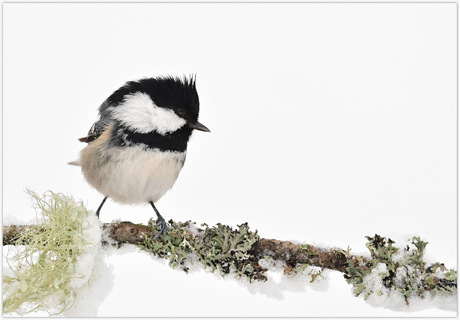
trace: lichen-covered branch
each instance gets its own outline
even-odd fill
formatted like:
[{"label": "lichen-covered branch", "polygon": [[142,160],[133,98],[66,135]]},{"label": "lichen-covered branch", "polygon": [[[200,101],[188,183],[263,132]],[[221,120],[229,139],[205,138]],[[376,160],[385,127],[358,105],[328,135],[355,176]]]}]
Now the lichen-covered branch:
[{"label": "lichen-covered branch", "polygon": [[[169,259],[170,265],[188,271],[190,264],[197,260],[214,271],[218,269],[221,274],[235,273],[239,277],[247,277],[250,281],[259,280],[266,281],[265,270],[262,266],[261,260],[271,259],[284,262],[286,274],[291,274],[310,266],[342,272],[348,283],[352,284],[356,295],[362,294],[366,297],[373,293],[382,294],[385,289],[399,291],[406,300],[412,293],[422,297],[425,292],[433,291],[451,293],[455,293],[457,289],[457,272],[453,269],[447,270],[442,262],[427,266],[423,259],[423,252],[427,243],[415,237],[412,240],[412,249],[408,246],[402,249],[393,246],[393,241],[377,235],[366,238],[370,241],[366,244],[371,253],[371,259],[350,254],[349,249],[329,248],[319,248],[310,244],[297,244],[287,241],[260,238],[256,232],[251,232],[247,224],[242,224],[236,229],[220,224],[210,227],[204,224],[200,227],[189,221],[183,223],[170,220],[170,227],[165,238],[155,239],[151,236],[157,233],[155,221],[151,220],[147,226],[126,221],[106,224],[102,225],[109,239],[119,244],[128,243],[137,245],[159,257]],[[31,226],[7,226],[3,228],[4,245],[14,243],[15,235],[30,230]],[[383,285],[382,290],[369,289],[365,284],[365,279],[378,272],[378,279]]]},{"label": "lichen-covered branch", "polygon": [[371,295],[391,297],[398,296],[409,305],[411,297],[423,297],[428,294],[453,295],[457,293],[457,270],[448,269],[441,263],[426,264],[423,257],[427,243],[414,236],[406,247],[395,247],[393,240],[377,235],[368,238],[366,245],[370,252],[370,258],[350,254],[350,249],[322,248],[309,244],[297,244],[287,241],[260,238],[257,231],[251,231],[246,222],[234,228],[220,223],[214,226],[203,224],[199,226],[194,223],[169,221],[169,229],[164,237],[154,238],[158,232],[154,219],[145,225],[128,222],[116,222],[102,225],[93,213],[85,208],[83,204],[66,195],[49,192],[41,196],[29,191],[39,216],[38,225],[3,226],[3,245],[9,245],[6,261],[11,268],[12,276],[3,276],[3,313],[15,312],[21,314],[35,310],[45,310],[52,314],[59,314],[70,308],[75,301],[80,288],[88,284],[101,244],[119,246],[128,243],[136,245],[158,257],[169,260],[170,266],[187,272],[192,264],[201,264],[212,271],[217,271],[222,275],[231,274],[250,281],[267,281],[267,270],[283,265],[286,276],[295,275],[305,277],[312,282],[323,277],[322,270],[327,269],[341,272],[348,283],[352,285],[355,295],[367,298]]},{"label": "lichen-covered branch", "polygon": [[348,261],[354,261],[356,258],[343,249],[329,249],[319,248],[308,244],[300,245],[287,241],[283,241],[272,239],[268,239],[260,238],[254,245],[250,252],[258,259],[269,256],[275,260],[280,260],[285,261],[287,268],[294,267],[299,264],[306,264],[338,271],[345,272],[348,265]]},{"label": "lichen-covered branch", "polygon": [[13,245],[17,244],[17,241],[20,236],[28,233],[33,230],[37,230],[37,228],[41,228],[39,226],[35,225],[12,225],[10,226],[3,226],[3,246],[8,245]]},{"label": "lichen-covered branch", "polygon": [[[150,233],[150,229],[146,226],[141,224],[135,224],[131,222],[125,221],[124,222],[112,223],[105,223],[103,226],[103,230],[108,231],[109,237],[110,238],[120,243],[125,243],[138,244],[144,240],[145,235]],[[16,241],[20,236],[38,228],[42,228],[41,226],[33,225],[11,225],[9,226],[3,226],[3,246],[10,245],[17,245]]]},{"label": "lichen-covered branch", "polygon": [[105,223],[102,229],[108,231],[108,237],[117,242],[122,243],[138,244],[143,242],[146,236],[150,236],[150,231],[149,227],[141,224],[135,224],[131,222],[127,221],[112,223]]},{"label": "lichen-covered branch", "polygon": [[[326,249],[318,248],[312,245],[300,245],[287,241],[259,238],[256,233],[252,233],[255,237],[252,245],[247,250],[254,261],[269,257],[275,260],[283,260],[288,268],[293,267],[299,264],[306,264],[338,271],[345,272],[349,260],[357,260],[354,256],[348,254],[345,250],[339,249]],[[103,228],[107,233],[110,239],[119,243],[128,243],[138,245],[154,246],[154,242],[162,243],[162,240],[154,241],[151,238],[152,232],[151,227],[126,221],[112,223],[104,223]],[[194,232],[192,231],[190,222],[182,223],[177,223],[170,221],[173,227],[169,231],[164,242],[180,239],[180,244],[184,241],[197,243],[199,239],[209,237],[209,235],[201,232]],[[36,226],[13,225],[13,226],[3,226],[3,245],[12,245],[17,235],[26,233],[32,228],[36,228]],[[217,230],[223,233],[227,232],[231,233],[231,228],[222,225],[218,225]],[[250,235],[248,224],[243,224],[240,228]],[[202,230],[198,228],[194,231]],[[212,248],[217,248],[214,244]]]}]

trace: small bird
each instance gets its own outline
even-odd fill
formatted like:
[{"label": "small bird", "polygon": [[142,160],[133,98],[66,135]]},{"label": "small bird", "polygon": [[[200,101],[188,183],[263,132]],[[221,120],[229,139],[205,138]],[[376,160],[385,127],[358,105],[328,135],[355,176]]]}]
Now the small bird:
[{"label": "small bird", "polygon": [[166,76],[165,77],[147,78],[128,82],[117,90],[105,100],[99,108],[99,118],[90,129],[87,136],[79,139],[88,145],[81,151],[79,160],[69,163],[80,166],[86,181],[105,196],[96,212],[98,217],[107,197],[124,204],[150,203],[157,216],[157,226],[161,227],[156,237],[166,234],[167,226],[165,220],[154,205],[174,184],[184,164],[188,141],[194,129],[210,133],[209,129],[198,121],[199,109],[199,99],[196,87],[196,77],[180,77]]}]

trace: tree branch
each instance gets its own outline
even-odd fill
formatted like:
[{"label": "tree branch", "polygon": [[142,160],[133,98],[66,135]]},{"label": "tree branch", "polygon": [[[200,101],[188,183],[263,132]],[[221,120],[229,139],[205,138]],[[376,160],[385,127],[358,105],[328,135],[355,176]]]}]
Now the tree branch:
[{"label": "tree branch", "polygon": [[[356,257],[352,255],[345,255],[346,251],[341,249],[324,249],[309,245],[304,246],[304,250],[300,245],[287,241],[283,241],[272,239],[259,238],[257,242],[254,243],[249,251],[256,259],[261,259],[265,257],[270,257],[275,260],[280,260],[285,262],[288,268],[292,268],[299,264],[307,264],[318,267],[344,272],[347,266],[349,260],[356,260]],[[137,224],[127,221],[113,223],[103,223],[103,230],[107,232],[109,238],[119,243],[127,243],[137,245],[142,244],[146,237],[151,237],[151,230],[148,226],[141,224]],[[3,226],[3,245],[14,245],[14,242],[18,235],[26,233],[32,229],[38,228],[40,226],[20,225],[13,225],[11,226]],[[365,260],[365,258],[361,257],[359,258]]]},{"label": "tree branch", "polygon": [[[354,294],[366,298],[373,294],[380,296],[402,296],[408,305],[411,297],[423,297],[428,294],[439,293],[454,296],[457,290],[457,272],[454,268],[449,270],[441,263],[426,264],[422,256],[428,243],[414,236],[409,244],[398,249],[391,239],[379,236],[367,237],[366,245],[370,252],[370,258],[350,254],[350,249],[330,248],[321,248],[308,244],[297,244],[292,242],[260,238],[257,232],[250,231],[247,222],[234,228],[219,223],[213,227],[203,223],[200,227],[191,221],[181,222],[170,221],[166,235],[157,238],[158,231],[155,220],[149,220],[148,225],[136,224],[127,221],[102,224],[102,236],[96,216],[84,207],[83,202],[77,202],[71,197],[50,191],[41,196],[29,191],[37,209],[41,212],[40,225],[16,225],[3,227],[3,245],[22,246],[16,250],[7,251],[12,254],[5,258],[14,262],[13,277],[3,276],[4,290],[3,313],[21,310],[31,311],[37,308],[52,313],[59,313],[69,308],[76,295],[74,277],[85,277],[75,271],[81,257],[98,256],[98,244],[119,246],[129,242],[160,258],[168,259],[170,266],[188,272],[190,266],[197,262],[224,275],[232,273],[237,277],[253,281],[267,281],[266,270],[276,266],[272,261],[281,261],[286,275],[306,276],[312,283],[320,278],[323,268],[341,272],[348,283],[352,285]],[[50,301],[57,301],[57,305],[49,305]]]},{"label": "tree branch", "polygon": [[[114,242],[120,245],[127,243],[137,245],[159,257],[170,259],[170,265],[187,271],[192,253],[204,265],[225,274],[233,272],[239,277],[246,277],[250,280],[267,280],[262,260],[271,259],[284,262],[285,266],[284,270],[285,274],[295,274],[310,266],[333,270],[343,273],[348,283],[352,284],[356,295],[364,293],[366,297],[374,291],[363,286],[364,278],[372,273],[378,264],[387,266],[387,274],[379,271],[380,281],[388,288],[402,292],[406,300],[411,292],[415,290],[422,296],[425,291],[439,291],[455,293],[457,288],[456,270],[446,270],[443,263],[435,263],[427,267],[423,259],[423,252],[427,243],[415,237],[412,239],[413,249],[404,248],[405,257],[399,261],[393,261],[393,255],[400,249],[393,246],[393,241],[377,235],[368,238],[367,246],[371,253],[372,259],[350,254],[349,249],[331,248],[321,248],[308,244],[297,244],[287,241],[260,238],[256,232],[251,232],[246,224],[242,224],[236,229],[220,224],[209,228],[205,223],[201,229],[189,221],[183,223],[170,220],[170,227],[165,238],[154,239],[153,235],[157,233],[155,221],[151,220],[148,225],[136,224],[127,221],[103,224],[103,230],[109,240],[103,240],[103,243]],[[19,235],[35,230],[41,226],[17,226],[3,226],[3,245],[15,245]],[[401,266],[414,271],[401,281],[396,279],[396,274]],[[22,237],[23,241],[28,237]],[[406,267],[410,264],[411,268]]]}]

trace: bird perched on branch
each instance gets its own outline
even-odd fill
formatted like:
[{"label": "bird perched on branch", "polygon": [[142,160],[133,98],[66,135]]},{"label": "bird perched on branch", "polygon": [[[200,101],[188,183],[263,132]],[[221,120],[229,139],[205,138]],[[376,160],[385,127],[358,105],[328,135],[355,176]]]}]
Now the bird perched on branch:
[{"label": "bird perched on branch", "polygon": [[194,129],[210,133],[209,129],[198,121],[199,109],[199,102],[194,76],[182,78],[167,76],[166,77],[148,78],[128,82],[107,98],[99,108],[99,118],[90,129],[87,136],[78,140],[89,144],[81,151],[79,160],[69,163],[81,166],[82,172],[87,182],[104,195],[102,202],[95,213],[98,217],[105,201],[110,198],[117,202],[128,204],[150,203],[156,214],[160,230],[157,236],[165,234],[167,229],[166,222],[154,205],[174,184],[184,164],[188,141]]}]

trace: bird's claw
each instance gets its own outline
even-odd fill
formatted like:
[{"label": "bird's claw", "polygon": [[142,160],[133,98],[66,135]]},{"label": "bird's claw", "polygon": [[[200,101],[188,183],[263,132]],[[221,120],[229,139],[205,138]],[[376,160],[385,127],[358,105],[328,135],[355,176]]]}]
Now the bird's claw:
[{"label": "bird's claw", "polygon": [[168,229],[166,221],[161,217],[159,217],[156,222],[157,230],[159,225],[160,227],[160,229],[154,237],[153,239],[155,240],[161,236],[164,239],[166,235]]}]

